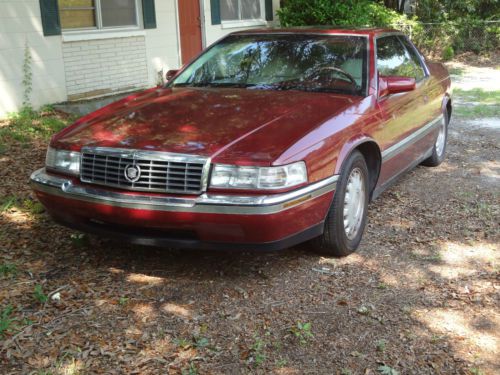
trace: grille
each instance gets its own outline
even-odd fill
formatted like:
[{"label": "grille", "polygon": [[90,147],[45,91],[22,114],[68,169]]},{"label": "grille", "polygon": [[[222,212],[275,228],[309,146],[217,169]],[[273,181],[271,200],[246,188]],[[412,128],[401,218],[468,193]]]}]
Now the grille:
[{"label": "grille", "polygon": [[[82,152],[80,179],[84,182],[137,191],[196,194],[200,194],[204,189],[204,168],[208,159],[193,156],[155,152],[133,151],[128,150],[121,152],[117,149],[101,150],[84,150]],[[127,179],[124,172],[130,167],[135,167],[140,171],[136,181]]]}]

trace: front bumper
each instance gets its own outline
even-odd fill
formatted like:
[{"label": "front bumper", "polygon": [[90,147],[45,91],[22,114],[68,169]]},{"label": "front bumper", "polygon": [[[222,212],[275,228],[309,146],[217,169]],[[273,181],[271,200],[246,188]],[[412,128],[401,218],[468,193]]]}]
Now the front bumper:
[{"label": "front bumper", "polygon": [[267,195],[222,195],[206,193],[195,197],[179,197],[156,194],[147,194],[105,189],[82,183],[76,178],[64,177],[52,174],[41,169],[31,174],[31,184],[39,199],[56,221],[73,228],[107,237],[115,237],[137,244],[180,247],[210,248],[235,247],[240,244],[246,248],[269,248],[273,249],[287,247],[320,235],[323,229],[323,222],[333,197],[338,175],[287,193]]}]

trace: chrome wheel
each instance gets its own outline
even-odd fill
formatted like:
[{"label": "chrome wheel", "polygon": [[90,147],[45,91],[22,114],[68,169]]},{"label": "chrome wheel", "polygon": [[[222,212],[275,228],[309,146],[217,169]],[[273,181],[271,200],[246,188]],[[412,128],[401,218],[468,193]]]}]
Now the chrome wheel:
[{"label": "chrome wheel", "polygon": [[444,151],[446,139],[446,121],[443,119],[435,145],[435,148],[437,156],[440,157]]},{"label": "chrome wheel", "polygon": [[363,219],[366,203],[365,183],[362,171],[358,168],[354,168],[351,172],[348,179],[344,200],[344,206],[343,213],[345,234],[349,240],[353,240],[357,235],[360,229]]}]

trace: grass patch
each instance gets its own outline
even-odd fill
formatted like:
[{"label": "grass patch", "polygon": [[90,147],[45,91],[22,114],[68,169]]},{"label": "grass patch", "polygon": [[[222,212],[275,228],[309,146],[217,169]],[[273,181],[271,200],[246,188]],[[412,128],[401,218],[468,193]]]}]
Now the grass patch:
[{"label": "grass patch", "polygon": [[4,338],[6,334],[10,334],[15,328],[15,323],[16,319],[12,317],[13,312],[14,310],[13,306],[9,305],[7,305],[0,313],[0,338]]},{"label": "grass patch", "polygon": [[469,90],[455,89],[453,94],[464,100],[469,100],[475,102],[479,102],[482,104],[500,104],[500,90],[490,91],[484,91],[486,90],[476,88],[476,89]]},{"label": "grass patch", "polygon": [[454,67],[448,69],[450,75],[453,75],[460,76],[464,75],[465,71],[465,69],[464,68]]},{"label": "grass patch", "polygon": [[465,90],[458,89],[454,90],[455,97],[461,102],[465,104],[459,105],[455,108],[455,113],[463,117],[500,117],[500,90],[492,91],[487,91],[480,89]]},{"label": "grass patch", "polygon": [[14,196],[7,196],[0,201],[0,213],[5,212],[9,210],[17,205],[17,198]]},{"label": "grass patch", "polygon": [[14,276],[17,274],[17,267],[15,264],[5,263],[4,264],[0,264],[0,276],[4,277],[11,276],[11,275]]},{"label": "grass patch", "polygon": [[47,106],[37,111],[33,110],[32,108],[26,107],[22,109],[17,113],[10,114],[8,119],[6,125],[0,126],[0,154],[7,152],[8,146],[10,142],[15,141],[21,143],[26,143],[34,139],[39,138],[47,140],[55,133],[61,130],[73,122],[75,118],[71,116],[67,116],[55,111],[53,107]]},{"label": "grass patch", "polygon": [[15,196],[11,195],[12,196],[0,197],[0,213],[7,212],[14,208],[33,215],[37,215],[43,213],[45,210],[43,206],[40,202],[30,199],[26,199],[22,200],[22,199]]}]

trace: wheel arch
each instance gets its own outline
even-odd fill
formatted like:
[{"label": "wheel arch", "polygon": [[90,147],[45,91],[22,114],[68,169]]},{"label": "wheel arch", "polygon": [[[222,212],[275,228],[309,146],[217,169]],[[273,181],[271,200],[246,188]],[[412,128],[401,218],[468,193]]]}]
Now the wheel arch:
[{"label": "wheel arch", "polygon": [[448,122],[451,118],[451,117],[453,110],[452,99],[450,95],[446,94],[445,93],[442,104],[442,111],[444,114],[445,110],[448,116]]},{"label": "wheel arch", "polygon": [[377,185],[382,164],[382,157],[380,148],[376,142],[370,137],[364,137],[346,143],[340,152],[338,161],[336,167],[335,174],[339,174],[344,163],[355,150],[359,151],[363,156],[367,165],[370,176],[369,177],[369,196],[371,201],[374,191]]}]

